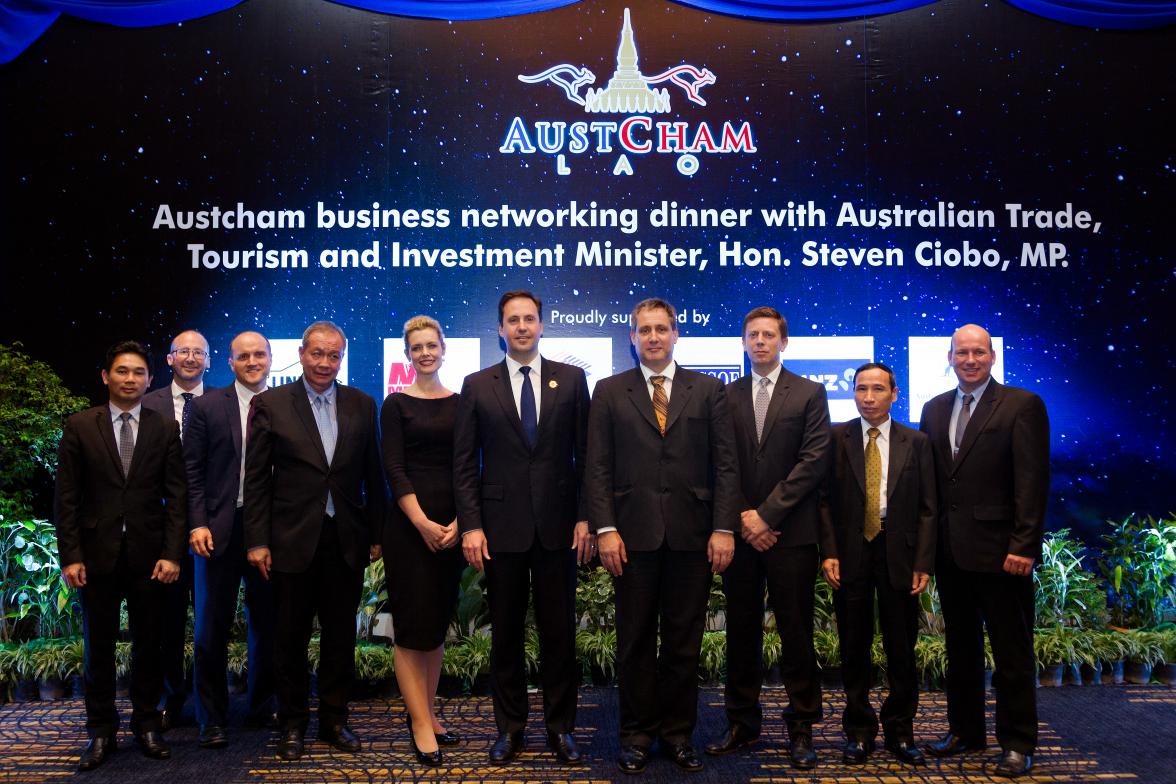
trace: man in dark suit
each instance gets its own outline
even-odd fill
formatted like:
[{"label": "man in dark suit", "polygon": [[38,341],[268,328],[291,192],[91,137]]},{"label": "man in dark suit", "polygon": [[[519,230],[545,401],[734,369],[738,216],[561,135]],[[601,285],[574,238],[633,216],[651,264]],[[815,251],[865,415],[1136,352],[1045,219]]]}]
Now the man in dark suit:
[{"label": "man in dark suit", "polygon": [[490,763],[505,764],[522,751],[528,708],[524,645],[528,595],[533,596],[541,653],[540,670],[548,744],[561,761],[574,765],[582,760],[573,737],[580,672],[575,651],[575,602],[576,562],[590,560],[592,540],[579,497],[586,450],[589,397],[585,373],[579,368],[540,357],[538,343],[543,330],[541,301],[529,291],[511,291],[503,294],[498,304],[499,332],[508,350],[504,361],[467,377],[461,391],[455,429],[455,489],[464,556],[471,565],[485,570],[492,629],[491,677],[495,718],[499,735],[490,752]]},{"label": "man in dark suit", "polygon": [[971,323],[954,332],[948,357],[959,381],[958,389],[939,395],[925,404],[919,428],[929,436],[936,461],[939,520],[937,559],[938,586],[944,615],[948,659],[947,688],[949,732],[926,749],[938,758],[986,747],[983,634],[986,627],[995,659],[993,685],[996,696],[996,737],[1003,751],[994,773],[1012,778],[1030,771],[1037,738],[1035,686],[1033,566],[1040,556],[1049,486],[1049,422],[1043,401],[1032,392],[998,383],[990,375],[996,357],[988,331]]},{"label": "man in dark suit", "polygon": [[736,541],[734,560],[722,579],[726,596],[728,678],[724,697],[729,728],[706,747],[707,754],[727,754],[756,740],[761,730],[762,632],[766,583],[782,644],[781,668],[790,703],[784,714],[789,734],[791,765],[809,770],[817,763],[812,743],[812,726],[822,715],[820,679],[813,643],[814,586],[818,567],[818,491],[829,461],[829,416],[825,388],[783,368],[779,357],[787,345],[787,322],[774,307],[758,307],[749,312],[743,320],[743,343],[752,365],[752,374],[729,384],[726,390],[734,425],[740,484],[741,537]]},{"label": "man in dark suit", "polygon": [[585,478],[590,523],[597,534],[602,565],[615,577],[621,749],[617,762],[622,773],[639,774],[647,766],[653,741],[660,740],[661,751],[686,772],[703,769],[691,741],[697,717],[698,666],[712,571],[720,574],[731,561],[738,518],[735,443],[723,385],[716,378],[676,366],[672,354],[678,335],[675,308],[661,299],[645,299],[634,308],[630,335],[641,365],[597,383],[589,422],[588,471]]},{"label": "man in dark suit", "polygon": [[238,591],[244,579],[248,632],[248,679],[249,711],[245,724],[255,726],[272,724],[274,688],[273,667],[274,602],[270,583],[248,564],[245,550],[243,517],[245,437],[250,401],[265,389],[272,361],[268,339],[256,332],[242,332],[231,341],[229,364],[236,378],[232,384],[195,399],[183,443],[189,487],[189,543],[194,557],[195,612],[194,649],[195,687],[200,728],[199,745],[204,748],[221,748],[227,745],[228,691],[226,675],[228,637],[236,616]]},{"label": "man in dark suit", "polygon": [[304,373],[300,379],[255,396],[247,435],[244,502],[245,543],[249,560],[266,579],[272,579],[277,612],[275,625],[276,679],[281,732],[276,755],[283,760],[301,759],[309,716],[308,646],[316,613],[320,628],[318,737],[339,750],[356,753],[363,745],[347,725],[349,698],[353,680],[356,615],[367,563],[379,557],[387,494],[380,457],[376,403],[370,396],[336,382],[347,343],[341,328],[328,321],[316,321],[306,329],[298,352]]},{"label": "man in dark suit", "polygon": [[873,361],[858,368],[854,378],[855,403],[861,416],[832,428],[833,467],[821,494],[821,545],[825,578],[834,590],[846,703],[842,725],[848,741],[842,759],[848,764],[863,764],[874,747],[879,718],[868,701],[873,679],[872,652],[876,596],[890,691],[880,710],[886,748],[900,761],[918,767],[927,761],[914,743],[913,722],[919,702],[915,654],[919,613],[918,595],[926,589],[934,566],[936,533],[935,469],[928,437],[891,419],[890,410],[899,393],[892,369]]},{"label": "man in dark suit", "polygon": [[[194,606],[193,575],[193,561],[190,552],[183,552],[180,577],[165,589],[165,606],[161,632],[161,654],[163,673],[163,711],[161,715],[161,730],[165,731],[180,723],[187,694],[185,656],[189,607]],[[143,406],[175,420],[179,424],[181,439],[185,438],[194,403],[204,392],[204,375],[210,367],[210,355],[208,341],[196,330],[184,330],[172,340],[166,360],[173,377],[168,385],[147,393],[143,398]]]},{"label": "man in dark suit", "polygon": [[145,756],[162,760],[171,755],[159,731],[158,699],[161,681],[158,651],[164,587],[178,578],[186,528],[186,487],[178,428],[174,421],[142,406],[142,397],[150,382],[150,358],[142,345],[128,340],[109,349],[101,376],[108,390],[109,402],[71,416],[66,422],[59,448],[55,498],[55,516],[59,558],[66,584],[78,590],[84,622],[87,745],[79,760],[79,771],[95,769],[114,751],[119,719],[115,702],[115,644],[118,637],[121,601],[127,599],[132,638],[131,729]]}]

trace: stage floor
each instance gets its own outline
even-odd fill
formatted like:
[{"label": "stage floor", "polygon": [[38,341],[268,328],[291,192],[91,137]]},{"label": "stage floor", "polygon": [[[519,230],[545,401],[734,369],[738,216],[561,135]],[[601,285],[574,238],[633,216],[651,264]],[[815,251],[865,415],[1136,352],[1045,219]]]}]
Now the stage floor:
[{"label": "stage floor", "polygon": [[[166,734],[174,755],[170,761],[153,761],[140,756],[124,726],[129,704],[119,701],[125,719],[118,752],[100,770],[78,775],[80,781],[125,783],[150,782],[217,784],[224,782],[486,782],[603,782],[607,781],[678,782],[685,778],[670,761],[656,757],[642,777],[629,778],[616,771],[616,690],[584,687],[581,691],[577,738],[589,764],[578,768],[560,766],[546,749],[542,723],[533,719],[527,734],[528,750],[510,767],[489,767],[485,755],[496,734],[489,697],[445,699],[443,711],[447,726],[467,738],[456,750],[445,749],[445,766],[430,771],[414,764],[400,700],[353,702],[352,725],[366,746],[356,756],[339,753],[318,742],[308,743],[306,756],[298,763],[279,763],[273,757],[274,733],[238,729],[242,705],[235,701],[229,748],[218,751],[199,750],[189,703],[186,724]],[[1176,689],[1160,686],[1102,686],[1038,689],[1041,723],[1040,739],[1033,774],[1020,780],[1036,782],[1176,782]],[[835,690],[826,690],[828,717],[814,732],[820,765],[808,774],[789,768],[780,711],[787,701],[783,688],[764,689],[765,733],[754,749],[722,758],[705,758],[706,771],[688,777],[695,784],[746,782],[765,784],[776,781],[837,783],[944,782],[960,783],[1003,781],[990,776],[997,750],[941,761],[919,771],[901,766],[880,749],[864,767],[840,763],[842,694]],[[0,782],[45,782],[75,775],[77,756],[85,740],[81,699],[0,705]],[[924,693],[915,729],[918,742],[928,741],[946,730],[945,700],[942,692]],[[700,746],[724,727],[721,688],[703,689],[695,741]],[[532,695],[532,717],[540,716],[540,697]]]}]

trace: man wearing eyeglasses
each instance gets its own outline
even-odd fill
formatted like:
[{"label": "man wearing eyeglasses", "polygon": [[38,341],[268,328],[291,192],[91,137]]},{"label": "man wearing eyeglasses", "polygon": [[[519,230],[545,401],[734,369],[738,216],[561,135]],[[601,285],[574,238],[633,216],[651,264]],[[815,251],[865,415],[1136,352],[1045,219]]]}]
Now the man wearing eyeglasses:
[{"label": "man wearing eyeglasses", "polygon": [[275,670],[280,730],[277,758],[290,761],[301,759],[309,717],[308,647],[316,614],[320,625],[318,738],[339,750],[354,753],[363,746],[348,726],[348,702],[353,681],[356,617],[366,566],[381,555],[382,526],[386,505],[386,490],[380,453],[376,402],[362,391],[336,383],[346,347],[346,336],[335,323],[319,320],[305,330],[299,352],[304,375],[296,381],[265,391],[253,398],[246,443],[244,490],[244,533],[248,559],[272,585],[276,607]]},{"label": "man wearing eyeglasses", "polygon": [[[193,603],[193,564],[191,552],[184,552],[179,579],[167,586],[161,635],[161,662],[164,675],[163,703],[160,725],[164,732],[179,723],[187,695],[185,679],[185,649],[188,609]],[[182,440],[193,410],[193,402],[204,393],[204,376],[210,365],[209,344],[202,334],[194,330],[185,330],[172,339],[166,360],[173,373],[169,384],[146,394],[142,401],[143,406],[175,420],[179,425]]]}]

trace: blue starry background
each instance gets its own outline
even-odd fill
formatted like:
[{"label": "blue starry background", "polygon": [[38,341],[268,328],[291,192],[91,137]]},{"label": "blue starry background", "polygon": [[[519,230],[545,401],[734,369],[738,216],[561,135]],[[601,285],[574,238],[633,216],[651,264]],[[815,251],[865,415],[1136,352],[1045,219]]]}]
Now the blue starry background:
[{"label": "blue starry background", "polygon": [[[1103,520],[1133,512],[1172,511],[1170,307],[1174,272],[1169,233],[1174,177],[1172,31],[1110,32],[1068,27],[998,3],[942,2],[894,15],[832,23],[776,24],[718,16],[663,2],[595,0],[531,16],[461,23],[390,17],[315,0],[250,1],[222,14],[167,27],[122,30],[63,17],[19,59],[0,69],[4,118],[3,303],[0,337],[51,363],[75,391],[100,399],[96,365],[107,344],[135,336],[156,347],[157,383],[167,378],[162,356],[171,335],[188,326],[202,330],[215,348],[209,385],[228,384],[227,343],[241,329],[294,338],[312,319],[331,318],[348,330],[351,384],[380,396],[383,340],[419,311],[437,316],[452,336],[483,337],[483,363],[496,361],[495,302],[505,288],[531,287],[559,311],[626,311],[640,298],[656,295],[712,315],[705,332],[686,324],[682,335],[735,335],[750,306],[772,303],[787,315],[793,335],[874,335],[876,359],[892,365],[906,388],[908,335],[945,335],[964,322],[978,322],[1004,338],[1005,381],[1041,393],[1051,414],[1054,484],[1050,526],[1070,525],[1093,537]],[[567,157],[572,174],[560,177],[550,156],[498,153],[510,120],[593,120],[552,85],[525,85],[516,78],[563,62],[592,69],[598,88],[612,75],[625,5],[631,8],[642,72],[648,76],[685,62],[717,74],[700,108],[671,86],[672,111],[656,120],[752,123],[757,153],[702,156],[698,174],[682,177],[670,155],[631,156],[634,176],[611,176],[617,154]],[[323,248],[416,247],[541,247],[595,240],[632,244],[706,248],[707,271],[683,269],[395,269],[318,269],[313,260]],[[826,228],[642,229],[634,236],[610,229],[462,229],[455,220],[463,207],[563,207],[570,201],[646,211],[666,200],[695,208],[760,208],[812,201],[827,212]],[[448,229],[173,231],[151,229],[159,203],[190,211],[239,203],[251,209],[338,209],[449,209],[455,223]],[[831,225],[843,200],[865,207],[922,207],[943,201],[997,212],[994,229],[852,229]],[[310,270],[192,270],[186,244],[221,250],[307,248]],[[904,268],[803,268],[798,262],[806,239],[844,247],[901,247]],[[1015,263],[1006,271],[920,267],[913,246],[922,240],[995,249]],[[1069,201],[1101,222],[1100,232],[1006,228],[1004,203],[1059,210]],[[716,248],[721,240],[783,248],[791,267],[719,268]],[[1065,242],[1067,268],[1020,269],[1021,242]],[[548,325],[549,334],[613,337],[618,371],[631,362],[622,331]]]}]

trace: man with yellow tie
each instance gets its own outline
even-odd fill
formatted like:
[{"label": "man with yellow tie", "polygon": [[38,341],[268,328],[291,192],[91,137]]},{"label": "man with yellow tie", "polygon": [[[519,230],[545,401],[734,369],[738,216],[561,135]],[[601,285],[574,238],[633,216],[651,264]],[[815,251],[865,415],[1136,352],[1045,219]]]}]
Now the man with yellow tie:
[{"label": "man with yellow tie", "polygon": [[833,427],[833,467],[821,493],[820,526],[823,573],[834,591],[846,702],[842,725],[847,739],[842,760],[848,764],[863,764],[874,747],[880,719],[870,704],[869,694],[873,679],[871,652],[874,634],[874,608],[876,595],[890,691],[880,710],[885,746],[902,763],[919,766],[927,763],[914,741],[913,722],[919,701],[914,649],[918,630],[918,594],[925,590],[934,566],[936,538],[936,499],[935,466],[928,436],[892,420],[889,412],[899,393],[892,369],[874,361],[858,368],[854,380],[855,401],[860,417]]}]

